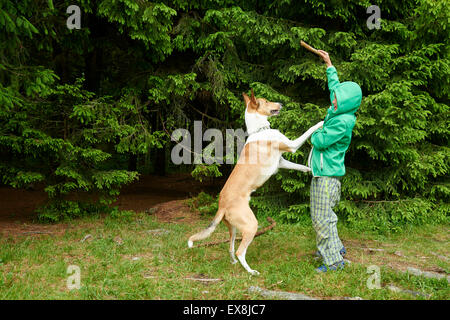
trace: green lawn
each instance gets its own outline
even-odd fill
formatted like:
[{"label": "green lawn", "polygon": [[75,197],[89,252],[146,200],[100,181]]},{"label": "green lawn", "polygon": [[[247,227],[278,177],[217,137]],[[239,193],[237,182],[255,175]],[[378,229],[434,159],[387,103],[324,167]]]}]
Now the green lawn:
[{"label": "green lawn", "polygon": [[[311,296],[326,299],[335,299],[358,296],[364,299],[425,299],[407,294],[390,292],[385,286],[391,285],[431,295],[429,299],[450,299],[449,286],[446,279],[439,280],[413,276],[398,271],[410,265],[425,270],[437,270],[449,272],[449,262],[442,256],[448,256],[449,232],[448,226],[430,226],[416,227],[394,235],[361,234],[339,224],[340,235],[348,250],[348,257],[353,263],[343,271],[318,274],[314,270],[321,263],[312,257],[315,247],[312,226],[292,225],[278,225],[272,230],[256,238],[248,249],[247,260],[251,267],[261,272],[260,276],[251,276],[238,264],[232,265],[229,261],[228,244],[188,249],[186,243],[188,236],[207,226],[211,218],[206,217],[189,224],[183,223],[160,223],[154,216],[142,213],[133,215],[129,220],[107,217],[93,217],[70,221],[65,232],[47,235],[20,235],[0,238],[0,299],[262,299],[246,290],[252,285],[271,290],[298,292]],[[381,271],[381,289],[371,289],[367,288],[367,279],[372,275],[366,272],[369,265],[378,265]],[[81,289],[67,289],[68,265],[76,265],[80,268]],[[227,229],[222,223],[208,241],[228,237]],[[223,281],[207,283],[186,279],[190,277],[219,278]],[[156,234],[148,231],[162,228],[168,233]],[[371,251],[364,247],[384,249],[382,251]],[[93,236],[83,241],[79,241],[89,234]]]}]

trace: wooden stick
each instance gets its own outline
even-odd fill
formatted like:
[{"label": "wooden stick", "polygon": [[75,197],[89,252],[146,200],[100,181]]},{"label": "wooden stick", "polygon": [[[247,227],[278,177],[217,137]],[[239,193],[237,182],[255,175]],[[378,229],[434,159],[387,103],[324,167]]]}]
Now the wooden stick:
[{"label": "wooden stick", "polygon": [[[275,227],[276,223],[271,217],[267,217],[267,221],[271,223],[271,224],[255,234],[255,238],[256,237],[260,235],[263,234],[268,231]],[[227,240],[222,240],[211,242],[206,243],[198,245],[196,246],[199,247],[206,246],[210,246],[228,242],[231,240],[229,239],[225,239]],[[240,238],[236,238],[236,240],[243,240]]]},{"label": "wooden stick", "polygon": [[257,286],[250,286],[247,291],[254,294],[258,294],[264,297],[269,299],[284,300],[320,300],[320,298],[311,297],[303,294],[301,293],[278,291],[264,289]]},{"label": "wooden stick", "polygon": [[185,279],[190,280],[204,282],[212,282],[223,281],[222,279],[218,278],[213,279],[203,278],[186,277]]},{"label": "wooden stick", "polygon": [[24,232],[19,233],[21,234],[52,234],[52,232],[44,231],[28,231]]},{"label": "wooden stick", "polygon": [[303,47],[317,55],[319,55],[319,54],[318,50],[312,47],[303,41],[301,39],[300,43],[302,47],[303,45]]}]

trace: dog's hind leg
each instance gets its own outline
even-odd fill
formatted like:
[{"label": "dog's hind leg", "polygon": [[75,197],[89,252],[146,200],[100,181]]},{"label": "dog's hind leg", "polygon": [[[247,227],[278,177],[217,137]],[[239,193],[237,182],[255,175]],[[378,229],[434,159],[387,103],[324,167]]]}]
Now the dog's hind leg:
[{"label": "dog's hind leg", "polygon": [[238,262],[235,255],[235,247],[236,231],[236,227],[232,226],[225,218],[223,221],[225,223],[229,230],[230,236],[230,244],[229,251],[232,265]]},{"label": "dog's hind leg", "polygon": [[252,241],[256,232],[255,230],[255,232],[243,233],[243,235],[241,243],[236,253],[237,257],[239,260],[241,264],[247,271],[253,275],[259,275],[259,271],[251,269],[247,262],[246,261],[246,252],[248,247]]},{"label": "dog's hind leg", "polygon": [[252,241],[257,231],[257,224],[258,226],[257,220],[254,215],[250,208],[248,209],[252,215],[247,217],[251,218],[239,229],[242,233],[242,240],[236,253],[237,257],[241,264],[247,271],[253,275],[258,275],[259,273],[258,271],[251,269],[246,260],[246,252],[248,247]]}]

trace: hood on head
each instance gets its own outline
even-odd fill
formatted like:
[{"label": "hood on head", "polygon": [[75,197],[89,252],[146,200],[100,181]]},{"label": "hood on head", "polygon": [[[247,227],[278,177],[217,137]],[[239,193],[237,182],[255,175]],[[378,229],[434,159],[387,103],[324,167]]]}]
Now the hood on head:
[{"label": "hood on head", "polygon": [[357,111],[361,103],[362,97],[362,91],[360,87],[357,83],[353,82],[342,82],[335,87],[330,93],[330,97],[331,103],[334,99],[334,95],[336,95],[337,103],[337,108],[336,112],[333,105],[329,108],[328,113],[330,117],[339,114],[345,113],[349,113],[353,114]]}]

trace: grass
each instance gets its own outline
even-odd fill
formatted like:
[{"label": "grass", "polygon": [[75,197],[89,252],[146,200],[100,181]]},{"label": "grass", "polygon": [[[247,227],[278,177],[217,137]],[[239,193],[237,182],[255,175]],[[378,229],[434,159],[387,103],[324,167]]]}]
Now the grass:
[{"label": "grass", "polygon": [[[248,250],[247,261],[251,267],[261,272],[261,276],[251,276],[238,264],[229,264],[228,244],[188,249],[186,243],[188,236],[207,226],[210,218],[206,217],[190,224],[158,222],[154,216],[142,213],[128,218],[92,217],[69,221],[66,230],[56,235],[35,235],[0,237],[0,299],[262,299],[246,290],[251,286],[258,286],[266,289],[296,292],[324,299],[335,299],[358,296],[364,299],[426,299],[406,294],[393,292],[384,287],[389,284],[431,295],[429,299],[450,299],[448,281],[412,276],[399,271],[409,265],[429,270],[439,268],[449,272],[449,262],[441,257],[448,256],[448,227],[439,225],[415,227],[395,235],[362,234],[343,225],[339,225],[340,235],[348,250],[348,257],[353,263],[342,271],[319,274],[314,270],[320,263],[311,256],[315,249],[314,233],[310,225],[278,225],[271,231],[256,238]],[[378,265],[381,271],[381,289],[371,289],[367,288],[367,268],[371,265]],[[78,265],[81,271],[81,288],[72,290],[67,289],[68,265]],[[229,236],[226,228],[222,223],[208,241]],[[223,281],[207,283],[185,279],[189,277],[219,278]],[[147,231],[164,228],[169,233],[155,234]],[[385,249],[370,253],[365,247]],[[82,242],[88,233],[93,236]]]}]

